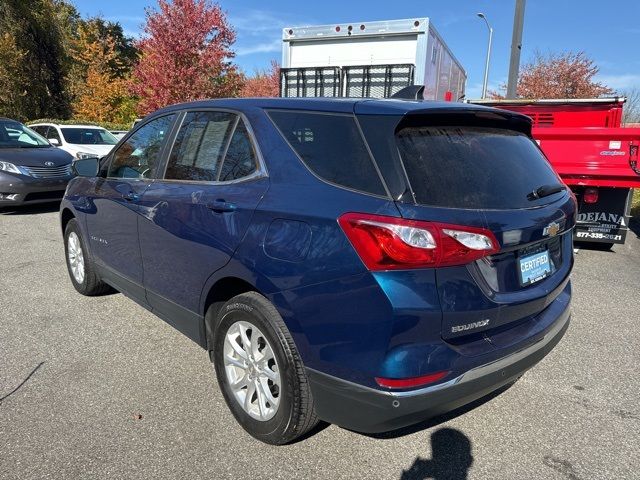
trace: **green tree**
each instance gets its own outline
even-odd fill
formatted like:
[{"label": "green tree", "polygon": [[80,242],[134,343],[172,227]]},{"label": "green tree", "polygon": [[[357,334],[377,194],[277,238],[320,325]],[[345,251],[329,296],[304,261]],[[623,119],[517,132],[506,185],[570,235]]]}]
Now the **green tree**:
[{"label": "green tree", "polygon": [[27,92],[24,88],[24,84],[26,79],[20,67],[26,57],[27,53],[17,47],[15,37],[10,33],[0,34],[0,116],[4,116],[12,118],[22,119],[24,107],[23,105]]},{"label": "green tree", "polygon": [[[77,30],[82,29],[88,36],[87,40],[90,42],[98,41],[102,43],[113,42],[113,47],[114,57],[109,63],[109,67],[114,74],[121,78],[128,78],[132,70],[138,59],[139,52],[134,43],[134,39],[125,35],[121,25],[117,22],[107,21],[100,17],[94,17],[86,19],[81,19],[78,23]],[[77,31],[75,36],[77,39],[79,31]]]},{"label": "green tree", "polygon": [[[5,40],[4,49],[11,43],[17,53],[15,57],[4,54],[0,60],[0,74],[4,75],[0,83],[7,84],[12,81],[16,83],[15,88],[24,92],[19,103],[13,103],[14,107],[18,104],[19,110],[13,110],[13,116],[23,119],[51,116],[66,118],[70,112],[70,101],[66,86],[66,79],[70,61],[67,50],[73,25],[79,17],[74,7],[64,0],[0,0],[0,31],[10,36],[13,40]],[[9,79],[6,72],[10,72]],[[3,110],[5,105],[0,105]]]}]

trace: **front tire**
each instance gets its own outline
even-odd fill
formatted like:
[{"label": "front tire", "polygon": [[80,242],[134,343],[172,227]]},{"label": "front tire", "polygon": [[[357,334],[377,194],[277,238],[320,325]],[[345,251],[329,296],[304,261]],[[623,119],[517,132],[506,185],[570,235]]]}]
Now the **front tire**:
[{"label": "front tire", "polygon": [[92,296],[101,295],[110,291],[110,287],[101,281],[89,256],[76,219],[71,219],[66,226],[64,236],[65,255],[69,276],[74,287],[81,294],[87,296]]},{"label": "front tire", "polygon": [[266,443],[278,445],[288,443],[305,434],[318,423],[313,404],[313,400],[304,368],[293,339],[277,310],[266,298],[254,291],[239,295],[226,302],[219,311],[214,332],[213,358],[218,381],[227,405],[240,425],[252,436]]}]

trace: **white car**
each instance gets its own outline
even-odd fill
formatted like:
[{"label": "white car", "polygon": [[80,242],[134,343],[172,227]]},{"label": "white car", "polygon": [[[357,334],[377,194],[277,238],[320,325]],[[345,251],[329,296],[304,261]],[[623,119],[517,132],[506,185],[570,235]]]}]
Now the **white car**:
[{"label": "white car", "polygon": [[28,126],[47,139],[51,144],[68,152],[76,159],[80,159],[94,157],[102,157],[108,154],[117,143],[118,139],[108,131],[102,127],[89,125],[66,125],[47,123],[36,123]]},{"label": "white car", "polygon": [[110,133],[118,140],[119,140],[125,136],[128,132],[128,130],[110,130]]}]

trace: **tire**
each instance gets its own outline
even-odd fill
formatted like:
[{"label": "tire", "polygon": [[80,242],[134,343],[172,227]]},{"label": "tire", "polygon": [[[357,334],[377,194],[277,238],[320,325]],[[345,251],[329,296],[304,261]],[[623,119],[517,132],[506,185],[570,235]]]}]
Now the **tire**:
[{"label": "tire", "polygon": [[[279,445],[288,443],[303,435],[313,428],[318,422],[305,370],[291,335],[275,307],[263,296],[255,292],[247,292],[234,297],[224,304],[217,314],[214,331],[213,359],[218,381],[227,405],[240,425],[253,437],[268,444]],[[236,387],[232,387],[232,382],[237,382]]]},{"label": "tire", "polygon": [[95,296],[107,293],[111,290],[110,286],[100,280],[94,266],[89,257],[87,249],[78,225],[76,219],[71,219],[66,226],[64,235],[65,257],[69,276],[74,287],[81,294],[87,296]]}]

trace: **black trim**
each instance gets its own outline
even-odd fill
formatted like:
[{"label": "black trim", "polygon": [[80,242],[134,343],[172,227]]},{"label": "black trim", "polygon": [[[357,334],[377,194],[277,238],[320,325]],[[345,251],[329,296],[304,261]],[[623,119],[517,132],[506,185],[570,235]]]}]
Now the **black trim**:
[{"label": "black trim", "polygon": [[100,263],[96,262],[95,265],[99,278],[112,287],[148,310],[152,310],[146,299],[145,290],[142,286],[135,282],[114,271],[114,270]]},{"label": "black trim", "polygon": [[146,291],[144,287],[123,276],[106,266],[96,263],[95,265],[99,276],[103,281],[112,287],[154,314],[202,347],[207,348],[204,317],[193,312],[163,297],[152,292]]},{"label": "black trim", "polygon": [[150,291],[146,292],[148,301],[152,306],[152,312],[180,332],[192,340],[203,348],[207,347],[204,317],[193,312],[165,298]]},{"label": "black trim", "polygon": [[378,433],[395,430],[448,412],[481,398],[509,383],[514,381],[548,354],[562,338],[570,323],[570,307],[567,308],[542,340],[520,351],[489,364],[470,370],[456,379],[417,391],[407,392],[393,392],[373,389],[325,374],[310,368],[306,368],[314,400],[316,412],[322,420],[350,429],[366,433]]}]

